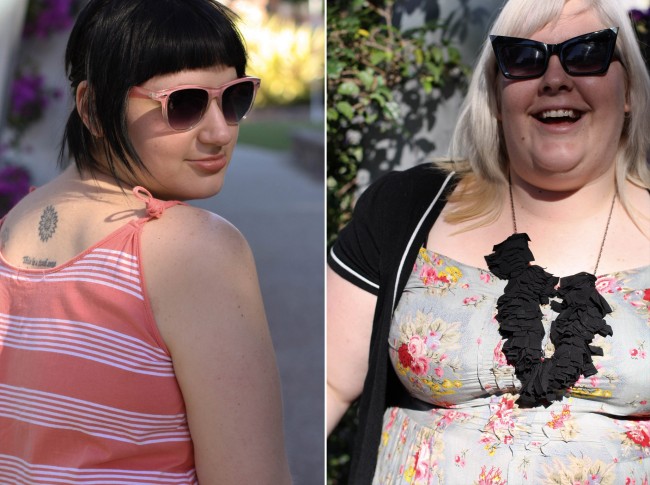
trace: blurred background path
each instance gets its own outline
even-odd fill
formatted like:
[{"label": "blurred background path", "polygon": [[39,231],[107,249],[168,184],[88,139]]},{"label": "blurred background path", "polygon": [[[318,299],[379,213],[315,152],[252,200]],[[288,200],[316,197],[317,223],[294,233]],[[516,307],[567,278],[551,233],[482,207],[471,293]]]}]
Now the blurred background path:
[{"label": "blurred background path", "polygon": [[[309,123],[300,117],[289,120],[259,114],[257,120],[254,112],[249,124],[242,124],[240,142],[236,149],[221,193],[210,199],[191,203],[223,216],[235,225],[247,239],[254,253],[268,319],[275,347],[282,382],[287,449],[295,485],[322,484],[324,475],[323,390],[324,362],[324,184],[323,151],[310,155],[309,151],[294,154],[289,148],[286,130],[277,131],[284,122],[294,126]],[[251,135],[258,141],[270,138],[269,144],[286,148],[274,150],[243,144]],[[311,135],[323,137],[323,131],[311,129]]]}]

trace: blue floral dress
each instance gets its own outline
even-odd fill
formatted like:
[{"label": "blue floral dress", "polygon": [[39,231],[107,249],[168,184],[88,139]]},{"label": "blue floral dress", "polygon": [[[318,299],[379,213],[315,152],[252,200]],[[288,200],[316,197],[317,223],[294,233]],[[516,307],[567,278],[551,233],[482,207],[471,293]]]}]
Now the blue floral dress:
[{"label": "blue floral dress", "polygon": [[[419,254],[393,318],[389,338],[389,353],[394,369],[410,395],[433,406],[424,411],[392,407],[385,412],[377,466],[374,478],[374,484],[481,484],[605,484],[648,485],[650,481],[650,294],[650,266],[602,276],[597,279],[596,288],[614,310],[606,318],[614,336],[595,336],[593,344],[601,348],[604,355],[592,358],[598,374],[579,379],[564,398],[549,405],[525,408],[517,404],[519,381],[502,352],[503,342],[496,319],[496,301],[503,293],[506,282],[495,277],[491,272],[465,265],[422,248]],[[545,338],[541,344],[548,357],[555,351],[548,337],[550,324],[557,315],[549,305],[542,305]]]}]

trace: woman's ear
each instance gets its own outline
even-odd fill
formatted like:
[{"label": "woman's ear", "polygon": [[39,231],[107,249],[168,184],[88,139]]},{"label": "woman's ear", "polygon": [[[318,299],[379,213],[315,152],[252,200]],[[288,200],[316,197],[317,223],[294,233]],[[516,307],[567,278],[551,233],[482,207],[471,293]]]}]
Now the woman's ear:
[{"label": "woman's ear", "polygon": [[85,80],[80,82],[76,89],[75,102],[77,111],[83,123],[93,136],[98,138],[102,136],[101,130],[97,126],[95,122],[91,118],[89,111],[89,101],[90,91],[87,80]]}]

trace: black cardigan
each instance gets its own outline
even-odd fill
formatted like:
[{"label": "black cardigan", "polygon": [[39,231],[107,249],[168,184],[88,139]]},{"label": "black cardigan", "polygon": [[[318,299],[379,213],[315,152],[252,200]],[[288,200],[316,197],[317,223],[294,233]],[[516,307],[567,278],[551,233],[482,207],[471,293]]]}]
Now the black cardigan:
[{"label": "black cardigan", "polygon": [[328,265],[339,275],[348,281],[377,296],[369,354],[369,367],[359,405],[359,426],[355,440],[349,483],[355,485],[371,483],[375,470],[384,410],[397,403],[404,390],[389,362],[388,349],[388,336],[393,311],[398,302],[420,248],[425,244],[430,230],[445,204],[446,198],[456,183],[453,173],[444,172],[426,163],[401,172],[390,172],[371,185],[358,200],[350,223],[343,229],[328,256]]}]

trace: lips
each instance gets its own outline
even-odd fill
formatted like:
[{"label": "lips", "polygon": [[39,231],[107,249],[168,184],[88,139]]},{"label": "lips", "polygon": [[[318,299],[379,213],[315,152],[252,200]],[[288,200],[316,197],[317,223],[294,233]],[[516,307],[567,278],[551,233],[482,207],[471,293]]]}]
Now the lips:
[{"label": "lips", "polygon": [[582,116],[583,112],[575,109],[567,108],[558,108],[556,109],[548,109],[538,112],[532,115],[540,122],[548,124],[559,123],[573,123],[579,120]]},{"label": "lips", "polygon": [[198,168],[203,171],[211,173],[215,173],[219,171],[225,167],[227,163],[228,159],[225,155],[220,155],[198,159],[193,159],[187,160],[191,165]]}]

